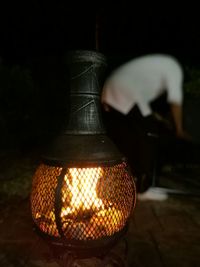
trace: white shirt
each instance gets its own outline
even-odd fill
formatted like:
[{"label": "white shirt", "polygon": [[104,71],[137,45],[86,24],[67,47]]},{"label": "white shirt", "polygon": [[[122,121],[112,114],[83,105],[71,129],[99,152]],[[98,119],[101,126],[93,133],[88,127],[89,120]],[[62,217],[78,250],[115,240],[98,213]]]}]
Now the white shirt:
[{"label": "white shirt", "polygon": [[140,57],[132,60],[116,69],[105,82],[102,94],[102,102],[106,103],[120,112],[126,115],[136,103],[144,117],[151,114],[150,102],[153,100],[165,91],[167,91],[167,99],[169,103],[173,103],[182,104],[183,96],[182,92],[183,74],[182,68],[176,59],[167,55],[156,54]]}]

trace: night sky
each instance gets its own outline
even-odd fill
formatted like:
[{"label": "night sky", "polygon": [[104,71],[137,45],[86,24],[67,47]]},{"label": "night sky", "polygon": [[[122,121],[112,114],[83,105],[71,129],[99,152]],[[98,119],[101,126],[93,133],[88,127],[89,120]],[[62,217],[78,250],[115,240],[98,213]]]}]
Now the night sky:
[{"label": "night sky", "polygon": [[[0,117],[5,121],[5,127],[0,124],[1,135],[5,131],[3,140],[11,133],[16,135],[15,142],[34,143],[41,137],[43,143],[47,133],[58,131],[63,124],[69,105],[65,103],[67,99],[66,72],[66,55],[69,50],[83,49],[90,50],[97,50],[96,43],[96,21],[98,21],[99,36],[98,43],[98,50],[108,58],[108,69],[111,70],[127,60],[148,53],[169,53],[176,57],[184,64],[200,66],[200,23],[199,9],[189,3],[176,7],[168,2],[161,2],[159,6],[145,3],[137,4],[133,1],[93,1],[92,6],[84,2],[55,1],[53,2],[38,0],[18,1],[10,0],[0,4],[0,63],[4,66],[3,70],[7,72],[7,79],[4,83],[4,72],[1,73]],[[13,76],[13,68],[17,64],[22,68],[30,70],[32,87],[27,88],[24,80],[17,76]],[[4,141],[0,145],[4,145]]]},{"label": "night sky", "polygon": [[96,49],[95,40],[95,29],[96,17],[98,14],[99,28],[99,51],[109,56],[112,55],[121,58],[122,61],[141,54],[158,52],[169,53],[179,58],[184,63],[190,62],[197,64],[200,60],[200,34],[199,30],[200,22],[198,11],[195,7],[187,4],[176,7],[168,2],[163,2],[158,5],[137,5],[132,1],[120,1],[109,5],[106,2],[94,3],[97,7],[88,5],[75,3],[73,5],[69,5],[68,1],[56,1],[53,3],[46,1],[7,1],[1,9],[0,24],[1,41],[0,44],[0,55],[4,62],[27,64],[34,64],[39,61],[55,58],[63,57],[67,50],[76,49]]}]

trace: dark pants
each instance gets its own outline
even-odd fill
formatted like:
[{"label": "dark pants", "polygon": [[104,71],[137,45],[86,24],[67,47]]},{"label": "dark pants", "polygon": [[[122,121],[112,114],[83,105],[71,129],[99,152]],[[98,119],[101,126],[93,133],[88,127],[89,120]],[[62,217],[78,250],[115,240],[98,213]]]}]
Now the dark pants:
[{"label": "dark pants", "polygon": [[108,136],[112,139],[119,149],[126,157],[131,168],[133,174],[136,178],[137,191],[142,192],[152,185],[152,181],[155,161],[157,161],[157,166],[168,160],[176,161],[180,155],[187,158],[187,154],[191,158],[193,152],[191,144],[176,138],[173,130],[169,130],[166,125],[157,120],[154,116],[143,117],[136,105],[126,116],[113,109],[109,112],[103,113]]}]

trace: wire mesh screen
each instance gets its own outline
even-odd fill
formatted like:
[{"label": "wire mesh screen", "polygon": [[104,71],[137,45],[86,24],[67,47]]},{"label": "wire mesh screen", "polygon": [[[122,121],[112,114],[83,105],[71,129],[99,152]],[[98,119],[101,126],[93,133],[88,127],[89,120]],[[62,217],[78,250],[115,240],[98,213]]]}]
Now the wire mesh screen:
[{"label": "wire mesh screen", "polygon": [[59,236],[58,230],[56,225],[55,216],[55,192],[57,185],[57,177],[61,175],[62,168],[48,166],[48,165],[41,164],[38,168],[33,178],[32,190],[31,195],[31,203],[32,213],[33,219],[38,227],[44,232],[52,236]]},{"label": "wire mesh screen", "polygon": [[[110,167],[78,168],[67,168],[61,176],[61,168],[58,168],[41,165],[35,175],[33,183],[34,185],[32,193],[32,212],[34,220],[41,230],[48,234],[56,236],[60,234],[69,240],[95,240],[104,237],[111,236],[123,229],[135,203],[135,188],[133,178],[127,170],[126,162]],[[55,192],[61,178],[61,182],[59,203],[55,203]],[[55,205],[59,205],[59,227],[57,226],[55,216]]]}]

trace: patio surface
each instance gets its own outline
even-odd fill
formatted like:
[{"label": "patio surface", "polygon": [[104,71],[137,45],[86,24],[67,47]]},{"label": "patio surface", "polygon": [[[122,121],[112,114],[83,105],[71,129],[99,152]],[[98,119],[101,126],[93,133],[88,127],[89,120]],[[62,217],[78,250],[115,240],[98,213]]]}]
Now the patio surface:
[{"label": "patio surface", "polygon": [[[189,195],[171,195],[167,201],[161,202],[152,201],[138,202],[131,218],[128,231],[125,237],[128,244],[128,249],[127,254],[124,254],[124,240],[122,239],[113,250],[115,254],[124,261],[126,267],[200,267],[200,197]],[[14,194],[8,198],[4,194],[0,202],[0,267],[60,267],[60,263],[53,258],[52,253],[47,244],[37,234],[34,230],[30,212],[29,193],[24,197]],[[195,188],[199,187],[200,173],[199,168],[187,171],[181,174],[179,170],[171,170],[166,172],[161,180],[171,186],[170,181],[174,187],[189,188],[188,182]],[[99,260],[95,258],[90,259],[76,260],[73,266],[96,267],[102,266]],[[34,163],[30,168],[27,179],[31,179],[32,171],[35,167]],[[105,263],[104,267],[111,267],[111,265]],[[4,185],[3,179],[0,179],[0,183]],[[17,161],[20,167],[20,160],[18,157]],[[16,164],[16,170],[18,165]]]}]

